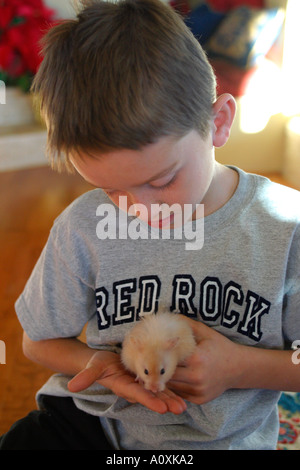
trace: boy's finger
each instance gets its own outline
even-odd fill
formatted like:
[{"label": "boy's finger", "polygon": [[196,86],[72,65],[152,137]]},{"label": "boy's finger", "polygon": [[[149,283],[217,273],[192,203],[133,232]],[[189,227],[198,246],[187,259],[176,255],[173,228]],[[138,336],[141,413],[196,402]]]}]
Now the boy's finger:
[{"label": "boy's finger", "polygon": [[159,413],[163,414],[168,411],[175,414],[181,414],[186,409],[186,405],[183,399],[175,394],[169,390],[155,394],[155,395],[147,391],[147,396],[140,396],[138,400],[136,400],[151,410]]},{"label": "boy's finger", "polygon": [[186,410],[187,406],[184,400],[179,396],[169,389],[165,389],[163,392],[158,393],[158,397],[162,399],[167,405],[169,411],[175,414],[180,414]]},{"label": "boy's finger", "polygon": [[191,327],[193,331],[196,342],[200,342],[202,340],[206,338],[208,338],[219,333],[217,333],[210,327],[206,325],[200,321],[190,318],[184,315],[182,316],[185,320]]},{"label": "boy's finger", "polygon": [[74,392],[78,392],[83,390],[87,388],[91,385],[97,380],[99,373],[99,372],[91,367],[90,367],[81,371],[74,377],[68,382],[68,387],[69,391]]}]

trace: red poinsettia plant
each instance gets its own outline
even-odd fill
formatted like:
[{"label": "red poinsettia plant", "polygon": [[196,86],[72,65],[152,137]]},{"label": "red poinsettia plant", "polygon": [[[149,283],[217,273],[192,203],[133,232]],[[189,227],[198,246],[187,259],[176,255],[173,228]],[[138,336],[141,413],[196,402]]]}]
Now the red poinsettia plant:
[{"label": "red poinsettia plant", "polygon": [[0,0],[0,79],[8,86],[17,86],[23,89],[25,92],[29,90],[32,79],[35,74],[42,59],[40,52],[40,40],[45,33],[54,23],[54,11],[43,4],[43,0]]}]

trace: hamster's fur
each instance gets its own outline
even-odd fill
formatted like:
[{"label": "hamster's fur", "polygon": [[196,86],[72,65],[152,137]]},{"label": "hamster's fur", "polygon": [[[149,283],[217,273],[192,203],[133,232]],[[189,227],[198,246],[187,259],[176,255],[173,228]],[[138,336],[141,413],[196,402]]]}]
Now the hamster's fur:
[{"label": "hamster's fur", "polygon": [[123,342],[121,355],[121,359],[125,368],[136,375],[136,379],[143,382],[145,388],[155,393],[164,390],[166,384],[172,377],[178,364],[191,355],[196,345],[192,330],[181,314],[168,313],[146,314],[141,320],[132,327],[126,335]]}]

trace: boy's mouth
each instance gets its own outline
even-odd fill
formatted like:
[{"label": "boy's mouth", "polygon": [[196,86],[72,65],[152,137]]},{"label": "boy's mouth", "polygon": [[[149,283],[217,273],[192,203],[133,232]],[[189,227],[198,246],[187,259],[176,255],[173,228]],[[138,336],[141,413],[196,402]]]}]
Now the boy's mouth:
[{"label": "boy's mouth", "polygon": [[165,218],[161,218],[157,220],[152,220],[151,218],[148,222],[149,225],[154,228],[172,228],[172,224],[174,223],[174,213],[171,214],[171,215]]}]

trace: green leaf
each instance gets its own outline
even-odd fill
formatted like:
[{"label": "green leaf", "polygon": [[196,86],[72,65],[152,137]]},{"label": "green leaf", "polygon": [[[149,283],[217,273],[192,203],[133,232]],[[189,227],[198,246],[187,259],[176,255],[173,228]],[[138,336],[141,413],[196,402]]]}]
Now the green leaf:
[{"label": "green leaf", "polygon": [[31,86],[32,80],[32,76],[28,74],[27,74],[18,78],[17,82],[17,86],[18,86],[25,92],[29,92]]},{"label": "green leaf", "polygon": [[11,22],[10,25],[12,26],[16,26],[22,24],[26,22],[26,19],[23,17],[14,17]]},{"label": "green leaf", "polygon": [[23,75],[23,76],[16,78],[9,77],[6,72],[2,71],[0,71],[0,79],[4,82],[6,86],[15,86],[19,87],[22,91],[26,93],[29,92],[32,82],[33,76],[28,73]]}]

